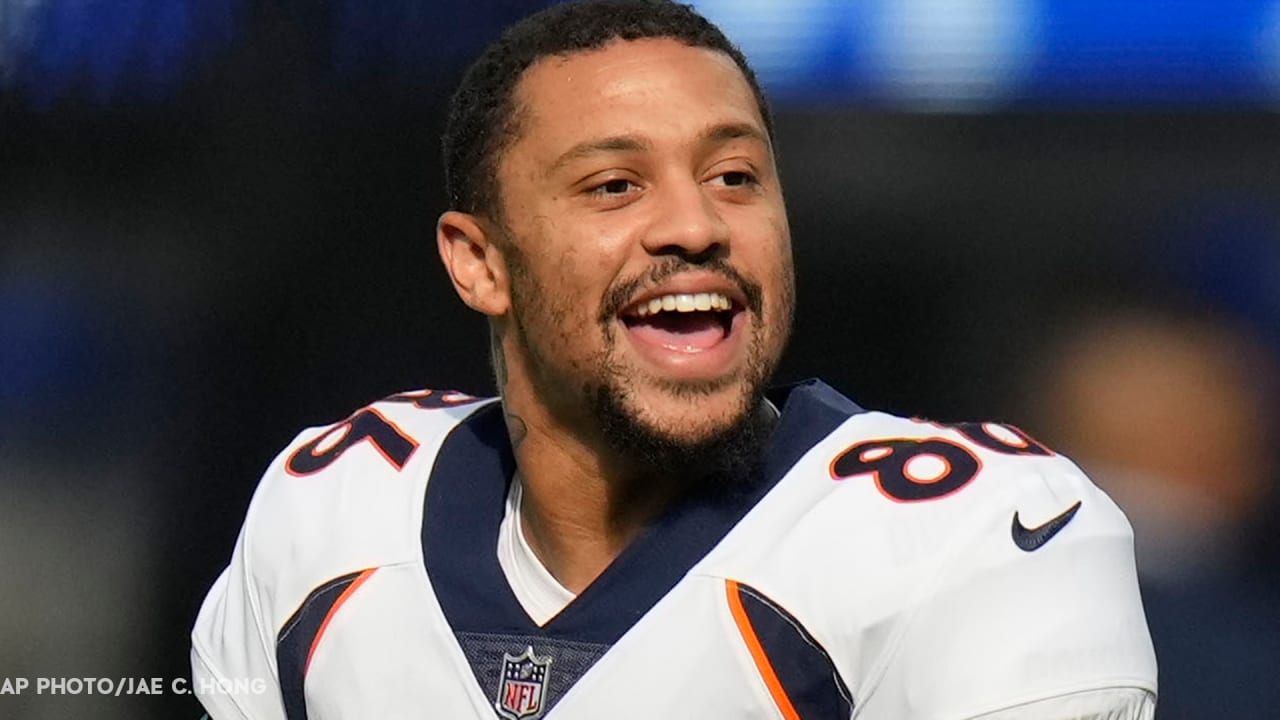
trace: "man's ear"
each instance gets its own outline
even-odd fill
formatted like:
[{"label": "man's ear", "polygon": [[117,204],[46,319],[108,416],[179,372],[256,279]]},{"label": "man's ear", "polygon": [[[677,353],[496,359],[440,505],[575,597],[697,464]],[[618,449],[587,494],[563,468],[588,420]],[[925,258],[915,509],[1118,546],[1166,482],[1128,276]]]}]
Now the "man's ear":
[{"label": "man's ear", "polygon": [[510,306],[510,291],[504,255],[476,215],[454,211],[448,211],[440,216],[437,225],[437,244],[440,257],[460,298],[470,307],[490,317],[504,316]]}]

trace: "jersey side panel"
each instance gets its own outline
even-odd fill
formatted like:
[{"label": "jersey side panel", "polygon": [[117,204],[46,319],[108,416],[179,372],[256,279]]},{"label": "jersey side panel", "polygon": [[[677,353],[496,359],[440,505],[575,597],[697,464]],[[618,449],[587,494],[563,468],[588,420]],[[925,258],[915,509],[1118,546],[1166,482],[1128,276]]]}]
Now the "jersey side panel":
[{"label": "jersey side panel", "polygon": [[334,617],[312,659],[306,679],[309,720],[336,720],[350,718],[410,719],[423,717],[423,708],[430,708],[430,716],[482,720],[493,718],[493,709],[475,684],[472,673],[440,611],[420,563],[381,567]]}]

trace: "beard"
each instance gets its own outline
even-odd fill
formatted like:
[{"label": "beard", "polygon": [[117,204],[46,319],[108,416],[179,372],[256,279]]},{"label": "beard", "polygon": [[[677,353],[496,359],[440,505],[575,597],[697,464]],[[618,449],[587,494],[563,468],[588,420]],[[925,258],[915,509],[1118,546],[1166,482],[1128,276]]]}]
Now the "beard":
[{"label": "beard", "polygon": [[[586,319],[575,329],[579,332],[604,331],[604,348],[586,357],[564,362],[564,348],[574,347],[573,308],[575,300],[536,278],[521,253],[509,242],[508,258],[512,298],[512,329],[530,368],[529,376],[541,401],[563,418],[575,418],[585,432],[598,434],[610,451],[634,466],[639,473],[679,483],[691,493],[720,493],[749,484],[760,462],[776,414],[764,401],[764,389],[775,368],[789,332],[794,300],[794,289],[789,263],[782,268],[786,279],[770,315],[775,327],[765,327],[763,290],[759,284],[745,277],[720,257],[695,263],[680,257],[664,257],[644,275],[614,284],[605,297],[594,326]],[[744,293],[754,335],[743,371],[714,380],[684,381],[658,377],[641,378],[619,359],[618,314],[641,288],[692,269],[715,272],[733,281]],[[641,414],[643,392],[660,392],[694,406],[699,399],[730,390],[738,385],[738,401],[719,423],[706,424],[692,433],[675,418],[659,423]],[[772,330],[778,346],[771,353],[766,330]]]},{"label": "beard", "polygon": [[750,486],[757,473],[775,417],[773,411],[765,404],[762,389],[755,390],[744,401],[745,408],[727,425],[704,437],[691,438],[664,432],[641,420],[625,403],[625,391],[612,384],[583,385],[583,394],[591,397],[593,415],[606,442],[613,451],[626,458],[647,474],[660,475],[675,480],[691,494],[721,494]]}]

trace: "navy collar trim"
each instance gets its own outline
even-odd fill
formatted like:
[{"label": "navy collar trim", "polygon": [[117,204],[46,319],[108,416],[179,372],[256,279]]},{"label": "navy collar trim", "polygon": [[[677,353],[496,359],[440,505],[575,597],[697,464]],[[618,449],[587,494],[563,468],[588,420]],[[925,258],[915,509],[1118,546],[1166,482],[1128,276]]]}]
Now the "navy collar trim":
[{"label": "navy collar trim", "polygon": [[821,381],[811,380],[769,392],[768,398],[783,410],[766,449],[762,469],[743,492],[687,501],[667,512],[616,559],[599,577],[560,613],[541,628],[528,616],[510,589],[496,556],[498,529],[503,516],[507,491],[516,467],[500,403],[479,409],[451,431],[440,449],[427,489],[422,537],[426,569],[447,620],[454,631],[535,636],[611,645],[651,608],[740,521],[809,449],[851,416],[864,411]]}]

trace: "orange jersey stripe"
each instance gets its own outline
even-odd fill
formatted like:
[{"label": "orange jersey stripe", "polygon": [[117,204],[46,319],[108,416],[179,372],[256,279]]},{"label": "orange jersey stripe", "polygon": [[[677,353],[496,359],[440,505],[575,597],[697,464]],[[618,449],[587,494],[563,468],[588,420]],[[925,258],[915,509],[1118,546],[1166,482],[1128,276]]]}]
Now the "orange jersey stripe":
[{"label": "orange jersey stripe", "polygon": [[726,594],[732,616],[775,703],[786,720],[801,720],[785,690],[782,686],[772,665],[760,642],[743,606],[740,596],[739,583],[726,579]]},{"label": "orange jersey stripe", "polygon": [[339,609],[370,576],[375,572],[377,568],[370,568],[360,573],[342,593],[335,602],[326,615],[310,647],[303,672],[305,676],[317,648],[326,631],[329,624]]}]

